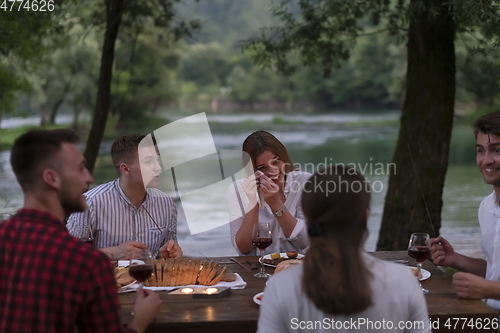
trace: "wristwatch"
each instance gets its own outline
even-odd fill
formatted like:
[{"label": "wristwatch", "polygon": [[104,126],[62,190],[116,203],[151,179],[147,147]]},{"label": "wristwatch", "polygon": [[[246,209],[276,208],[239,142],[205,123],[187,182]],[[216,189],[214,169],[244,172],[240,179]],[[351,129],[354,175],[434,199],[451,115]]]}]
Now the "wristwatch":
[{"label": "wristwatch", "polygon": [[279,218],[280,217],[284,214],[287,210],[285,206],[283,206],[283,208],[278,210],[272,213],[275,215],[275,216]]}]

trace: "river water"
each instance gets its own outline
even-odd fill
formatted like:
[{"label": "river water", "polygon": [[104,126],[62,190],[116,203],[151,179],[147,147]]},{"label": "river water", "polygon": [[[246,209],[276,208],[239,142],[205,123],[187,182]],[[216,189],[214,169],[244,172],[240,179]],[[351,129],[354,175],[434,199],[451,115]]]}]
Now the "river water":
[{"label": "river water", "polygon": [[[339,163],[356,167],[363,172],[376,191],[372,194],[371,213],[368,224],[370,235],[365,246],[368,251],[375,250],[382,213],[387,181],[387,165],[390,163],[398,132],[397,123],[399,116],[398,112],[386,112],[382,113],[341,113],[322,115],[285,115],[260,114],[214,115],[208,116],[213,139],[218,150],[241,149],[242,142],[253,131],[262,129],[272,132],[288,149],[294,162],[303,170],[311,172],[318,166]],[[477,219],[477,209],[481,200],[492,191],[491,186],[484,184],[475,164],[474,138],[469,127],[457,124],[454,129],[450,154],[450,162],[444,192],[444,202],[440,234],[449,240],[459,252],[476,257],[482,257],[479,241],[480,234]],[[187,256],[224,256],[237,254],[230,243],[229,228],[227,224],[209,231],[191,235],[184,215],[181,202],[177,201],[179,213],[178,240]],[[22,194],[9,165],[9,151],[2,151],[0,155],[0,212],[13,212],[22,205]],[[199,219],[206,223],[227,220],[227,212],[221,207],[213,207],[200,200],[196,205]],[[117,177],[111,164],[109,156],[100,156],[95,173],[95,183],[99,184]],[[8,127],[15,127],[17,122],[11,122]],[[103,142],[104,147],[109,147],[110,142]]]}]

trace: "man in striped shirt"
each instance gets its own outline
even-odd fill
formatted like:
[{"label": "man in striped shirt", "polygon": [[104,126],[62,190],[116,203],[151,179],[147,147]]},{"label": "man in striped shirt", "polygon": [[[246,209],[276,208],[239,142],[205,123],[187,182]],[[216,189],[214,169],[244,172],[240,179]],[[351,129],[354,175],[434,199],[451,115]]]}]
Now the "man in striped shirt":
[{"label": "man in striped shirt", "polygon": [[77,237],[83,237],[86,231],[90,229],[93,239],[93,245],[114,260],[133,258],[139,250],[148,248],[154,256],[178,258],[182,257],[182,250],[177,242],[176,236],[177,226],[177,211],[173,200],[163,192],[155,188],[158,184],[161,167],[158,162],[158,154],[153,142],[143,135],[137,134],[127,134],[117,139],[112,145],[111,152],[113,163],[118,172],[119,178],[110,182],[100,185],[85,193],[88,208],[85,212],[72,214],[68,220],[67,227],[71,234]]}]

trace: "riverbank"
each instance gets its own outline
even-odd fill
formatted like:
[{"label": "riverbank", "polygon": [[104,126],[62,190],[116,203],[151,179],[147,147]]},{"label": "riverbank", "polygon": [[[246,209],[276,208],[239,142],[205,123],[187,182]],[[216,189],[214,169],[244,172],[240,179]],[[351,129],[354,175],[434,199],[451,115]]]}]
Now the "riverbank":
[{"label": "riverbank", "polygon": [[[117,124],[117,119],[113,117],[109,117],[106,126],[103,141],[112,141],[122,135],[129,133],[149,133],[153,131],[157,128],[169,123],[168,119],[164,117],[150,117],[145,121],[143,121],[142,127],[119,127]],[[30,124],[28,123],[35,123],[38,119],[35,117],[31,117],[27,118],[15,118],[9,120],[14,120],[9,128],[0,128],[0,151],[10,150],[16,138],[22,134],[32,129],[40,129],[40,125]],[[76,131],[80,138],[80,142],[84,143],[87,141],[90,130],[90,122],[86,121],[80,123]],[[57,125],[47,125],[45,129],[73,128],[66,117],[62,117],[59,121]],[[19,125],[16,127],[16,120]]]},{"label": "riverbank", "polygon": [[[229,115],[213,114],[207,114],[211,131],[228,133],[236,131],[253,131],[257,128],[273,132],[278,131],[292,132],[297,129],[303,129],[307,127],[312,129],[337,130],[347,130],[359,128],[399,127],[399,116],[398,111],[390,111],[384,112],[374,111],[374,113],[341,113],[337,112],[316,114],[296,114],[266,113]],[[117,117],[109,117],[104,135],[103,141],[112,141],[122,135],[129,133],[149,133],[171,122],[190,115],[184,113],[151,117],[142,120],[140,126],[132,124],[119,126]],[[8,128],[0,128],[0,151],[10,150],[15,140],[18,136],[31,129],[39,128],[36,117],[28,118],[13,118]],[[80,122],[77,132],[82,143],[86,142],[90,129],[90,120]],[[45,129],[71,128],[70,119],[62,116],[58,121],[58,125],[49,125]],[[21,125],[15,127],[16,121]]]},{"label": "riverbank", "polygon": [[[29,130],[34,129],[41,128],[38,126],[29,125],[13,128],[0,129],[0,151],[10,150],[16,138],[22,134]],[[46,129],[53,129],[66,128],[68,125],[51,125],[46,127]]]}]

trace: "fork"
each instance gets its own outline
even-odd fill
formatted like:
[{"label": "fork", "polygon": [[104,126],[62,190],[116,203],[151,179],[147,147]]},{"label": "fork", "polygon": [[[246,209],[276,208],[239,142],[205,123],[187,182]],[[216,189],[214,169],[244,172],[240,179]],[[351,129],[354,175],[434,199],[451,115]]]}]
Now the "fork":
[{"label": "fork", "polygon": [[259,265],[251,263],[250,261],[246,260],[246,262],[250,265],[252,270],[255,270],[259,268]]}]

